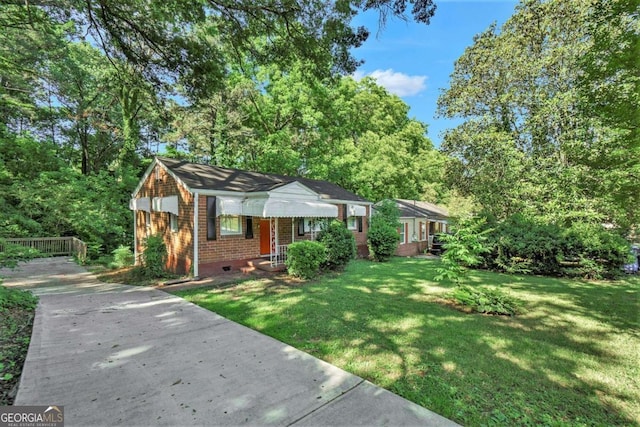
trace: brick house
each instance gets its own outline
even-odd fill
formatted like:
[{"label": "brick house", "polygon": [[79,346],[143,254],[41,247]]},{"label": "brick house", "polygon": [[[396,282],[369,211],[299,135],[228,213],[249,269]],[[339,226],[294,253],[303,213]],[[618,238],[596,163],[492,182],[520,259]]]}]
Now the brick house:
[{"label": "brick house", "polygon": [[272,268],[282,267],[289,244],[296,241],[314,239],[323,222],[333,218],[343,221],[354,234],[359,255],[367,255],[366,235],[371,202],[334,184],[323,181],[230,169],[167,158],[156,157],[145,173],[132,195],[130,207],[134,212],[134,244],[136,259],[142,254],[144,238],[157,233],[163,236],[168,252],[167,268],[177,273],[205,276],[239,269],[261,260]]},{"label": "brick house", "polygon": [[395,199],[396,204],[400,212],[400,220],[401,226],[398,230],[400,237],[400,241],[395,254],[399,256],[409,256],[421,254],[430,249],[434,234],[449,232],[448,217],[448,211],[443,207],[427,202],[413,200]]}]

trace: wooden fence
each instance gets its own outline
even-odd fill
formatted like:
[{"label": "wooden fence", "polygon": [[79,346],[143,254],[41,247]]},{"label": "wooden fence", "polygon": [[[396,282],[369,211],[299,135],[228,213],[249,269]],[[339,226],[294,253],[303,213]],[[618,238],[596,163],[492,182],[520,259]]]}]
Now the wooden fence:
[{"label": "wooden fence", "polygon": [[[39,237],[37,238],[7,238],[2,240],[7,243],[24,246],[35,249],[44,255],[53,256],[60,256],[65,255],[76,256],[81,260],[85,260],[87,255],[87,247],[86,243],[75,237]],[[4,247],[2,241],[0,241],[0,252],[4,251]]]}]

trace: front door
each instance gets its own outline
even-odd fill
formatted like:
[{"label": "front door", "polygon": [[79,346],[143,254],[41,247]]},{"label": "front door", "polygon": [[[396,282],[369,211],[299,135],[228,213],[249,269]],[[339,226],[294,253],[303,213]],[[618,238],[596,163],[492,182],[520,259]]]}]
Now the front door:
[{"label": "front door", "polygon": [[260,220],[260,255],[269,255],[271,251],[270,222],[270,220]]}]

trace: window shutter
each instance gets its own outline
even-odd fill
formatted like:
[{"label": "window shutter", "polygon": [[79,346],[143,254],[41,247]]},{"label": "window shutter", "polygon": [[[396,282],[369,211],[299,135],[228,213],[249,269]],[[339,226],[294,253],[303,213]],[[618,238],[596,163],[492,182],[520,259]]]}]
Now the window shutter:
[{"label": "window shutter", "polygon": [[363,217],[358,217],[358,232],[363,232]]},{"label": "window shutter", "polygon": [[253,234],[253,224],[252,217],[247,216],[246,219],[246,227],[245,238],[248,239],[253,239],[254,235]]},{"label": "window shutter", "polygon": [[207,240],[216,240],[216,196],[207,196],[206,200],[207,206]]},{"label": "window shutter", "polygon": [[304,236],[305,234],[305,226],[304,228],[305,223],[305,219],[303,218],[298,218],[297,223],[297,235],[300,236]]},{"label": "window shutter", "polygon": [[348,219],[348,209],[346,204],[344,204],[343,207],[343,221],[346,227],[347,225],[348,227],[347,217]]}]

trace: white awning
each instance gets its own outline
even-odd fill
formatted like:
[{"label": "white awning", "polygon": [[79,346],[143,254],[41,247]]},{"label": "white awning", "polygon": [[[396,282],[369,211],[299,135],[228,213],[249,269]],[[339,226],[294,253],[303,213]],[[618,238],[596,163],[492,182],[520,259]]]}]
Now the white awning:
[{"label": "white awning", "polygon": [[261,199],[248,199],[243,202],[243,215],[263,217],[263,218],[274,217],[298,218],[299,217],[317,218],[338,217],[338,207],[331,204],[313,201],[274,199],[269,199],[263,198]]},{"label": "white awning", "polygon": [[247,199],[242,202],[242,209],[243,215],[249,216],[264,217],[264,208],[265,204],[268,199],[264,198],[259,198],[253,199]]},{"label": "white awning", "polygon": [[349,204],[347,207],[348,216],[351,217],[361,217],[366,216],[366,207],[361,205],[357,205]]},{"label": "white awning", "polygon": [[248,215],[243,213],[243,197],[224,197],[218,196],[216,199],[217,206],[216,209],[216,216],[225,215]]},{"label": "white awning", "polygon": [[150,200],[147,196],[142,198],[133,198],[130,200],[129,207],[131,210],[151,212]]},{"label": "white awning", "polygon": [[294,201],[271,199],[264,204],[263,217],[292,217],[296,218],[303,217],[317,218],[338,217],[338,206],[322,202],[302,201]]},{"label": "white awning", "polygon": [[160,212],[168,212],[178,216],[178,195],[162,197],[153,197],[153,210]]}]

